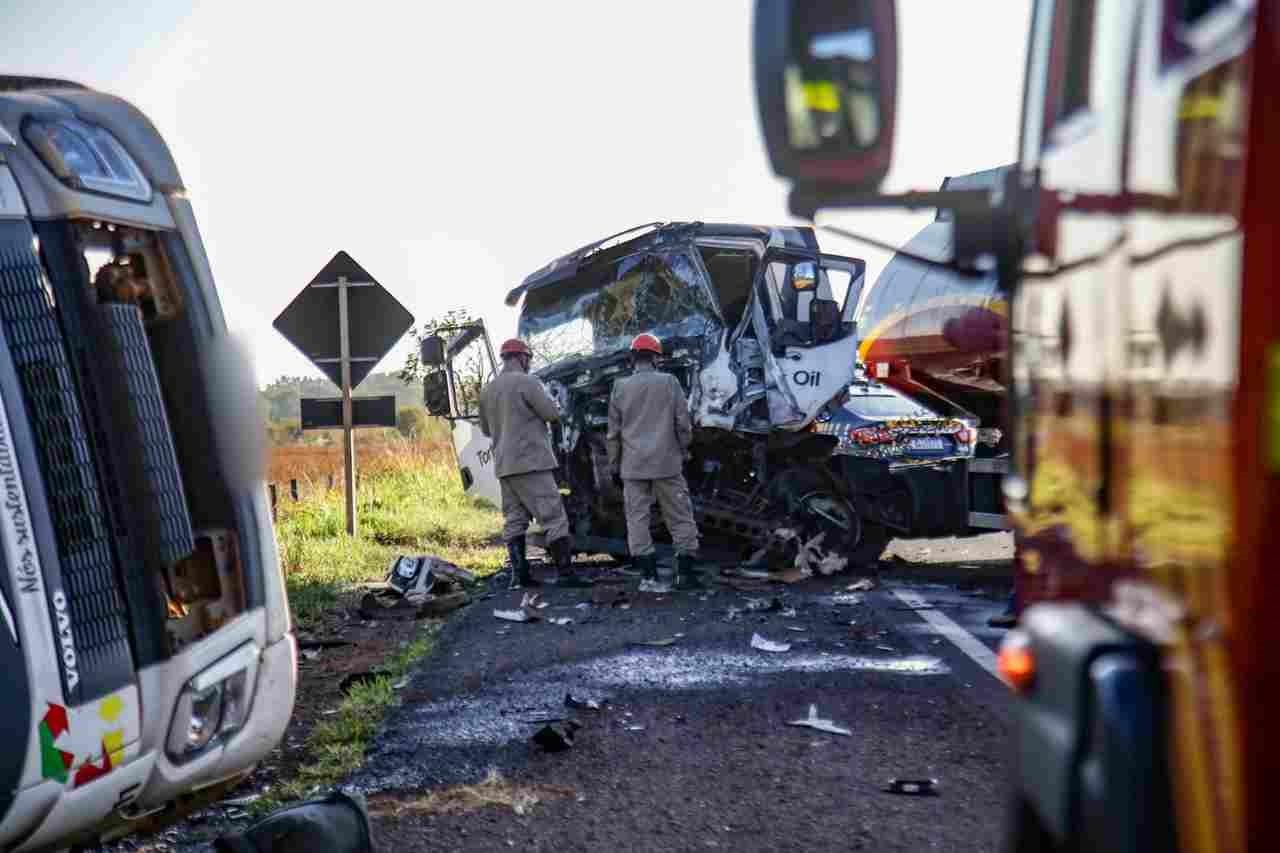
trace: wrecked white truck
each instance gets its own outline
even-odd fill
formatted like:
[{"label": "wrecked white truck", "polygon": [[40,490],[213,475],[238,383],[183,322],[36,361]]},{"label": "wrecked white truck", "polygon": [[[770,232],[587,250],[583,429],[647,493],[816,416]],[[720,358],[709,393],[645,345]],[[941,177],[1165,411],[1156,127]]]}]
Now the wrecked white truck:
[{"label": "wrecked white truck", "polygon": [[[561,408],[564,420],[552,433],[576,550],[626,555],[622,494],[609,469],[606,452],[607,408],[612,382],[630,372],[628,344],[640,331],[658,335],[665,349],[659,368],[676,376],[686,390],[696,433],[686,473],[706,548],[740,557],[767,544],[780,527],[855,565],[877,557],[891,529],[901,529],[901,519],[831,462],[840,437],[821,429],[847,400],[858,356],[854,313],[865,277],[863,260],[822,254],[811,228],[692,223],[650,223],[577,249],[533,273],[507,295],[508,305],[522,304],[517,333],[533,347],[535,370]],[[489,339],[480,323],[439,329],[422,343],[421,362],[428,370],[423,391],[429,413],[450,418],[464,486],[470,493],[496,500],[497,488],[486,440],[474,426],[477,391],[496,368]]]}]

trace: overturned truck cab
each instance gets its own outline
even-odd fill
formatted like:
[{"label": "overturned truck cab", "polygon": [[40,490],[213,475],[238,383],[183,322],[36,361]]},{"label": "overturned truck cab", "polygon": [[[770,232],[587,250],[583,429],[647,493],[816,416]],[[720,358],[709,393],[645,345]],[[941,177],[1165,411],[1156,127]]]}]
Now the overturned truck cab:
[{"label": "overturned truck cab", "polygon": [[[843,405],[855,376],[857,337],[853,315],[865,277],[862,260],[822,254],[811,228],[692,223],[652,223],[597,241],[557,259],[530,275],[506,297],[509,305],[521,304],[519,334],[534,350],[534,369],[560,407],[563,418],[552,434],[576,549],[626,555],[622,492],[609,471],[605,441],[611,384],[631,371],[627,346],[636,333],[658,335],[665,349],[658,368],[677,376],[685,390],[696,432],[685,472],[706,547],[739,557],[764,546],[781,527],[844,561],[856,556],[875,515],[829,464],[839,441],[817,427]],[[464,406],[492,369],[492,360],[480,359],[480,374],[459,368],[461,332],[425,344],[424,361],[442,368],[427,377],[428,409],[455,418],[455,445],[462,456],[464,484],[477,495],[492,490],[490,468],[467,463],[482,458],[475,433],[457,424],[469,415]]]},{"label": "overturned truck cab", "polygon": [[295,691],[295,646],[262,476],[261,422],[241,413],[257,391],[247,359],[229,338],[203,246],[178,170],[163,140],[142,113],[118,98],[59,81],[0,76],[0,564],[0,732],[0,849],[23,851],[89,846],[139,827],[160,825],[221,794],[276,746],[290,717]]}]

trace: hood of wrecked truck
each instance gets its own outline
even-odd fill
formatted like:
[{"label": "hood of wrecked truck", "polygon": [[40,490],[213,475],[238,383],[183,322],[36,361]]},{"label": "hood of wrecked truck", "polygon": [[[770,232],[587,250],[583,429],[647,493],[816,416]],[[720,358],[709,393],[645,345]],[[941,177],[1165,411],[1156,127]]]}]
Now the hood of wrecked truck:
[{"label": "hood of wrecked truck", "polygon": [[848,401],[842,406],[821,414],[815,421],[813,431],[838,438],[837,454],[880,460],[892,466],[936,463],[942,461],[973,458],[977,425],[963,419],[940,415],[886,385],[869,381],[851,386]]}]

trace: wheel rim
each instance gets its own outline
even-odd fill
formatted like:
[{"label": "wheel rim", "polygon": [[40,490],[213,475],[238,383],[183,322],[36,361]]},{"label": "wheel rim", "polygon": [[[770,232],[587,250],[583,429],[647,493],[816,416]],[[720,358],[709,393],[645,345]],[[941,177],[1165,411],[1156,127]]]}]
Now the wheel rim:
[{"label": "wheel rim", "polygon": [[862,537],[861,519],[845,499],[824,491],[809,492],[798,500],[798,507],[813,527],[826,534],[821,544],[822,549],[843,556],[844,552],[857,546]]}]

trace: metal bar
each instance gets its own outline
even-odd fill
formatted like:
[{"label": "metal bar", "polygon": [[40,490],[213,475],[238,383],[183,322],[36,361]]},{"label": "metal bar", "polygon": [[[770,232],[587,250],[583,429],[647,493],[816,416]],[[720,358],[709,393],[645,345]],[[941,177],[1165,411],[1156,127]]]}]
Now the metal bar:
[{"label": "metal bar", "polygon": [[999,530],[1006,530],[1013,528],[1007,516],[1001,514],[995,513],[969,512],[969,527]]},{"label": "metal bar", "polygon": [[317,283],[310,285],[313,288],[344,288],[373,287],[378,286],[376,282],[350,282],[346,281],[345,277],[340,277],[339,282],[333,282]]},{"label": "metal bar", "polygon": [[[314,363],[341,363],[342,357],[319,357],[311,359]],[[368,357],[352,356],[347,360],[351,362],[376,362],[380,360],[380,357]]]},{"label": "metal bar", "polygon": [[351,368],[347,281],[345,277],[340,277],[338,282],[339,308],[343,443],[346,522],[347,534],[353,537],[357,536],[355,458],[351,377]]}]

